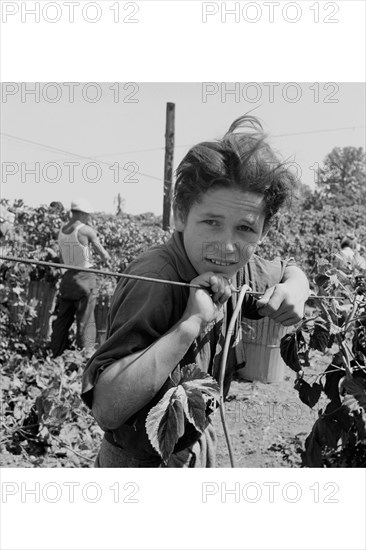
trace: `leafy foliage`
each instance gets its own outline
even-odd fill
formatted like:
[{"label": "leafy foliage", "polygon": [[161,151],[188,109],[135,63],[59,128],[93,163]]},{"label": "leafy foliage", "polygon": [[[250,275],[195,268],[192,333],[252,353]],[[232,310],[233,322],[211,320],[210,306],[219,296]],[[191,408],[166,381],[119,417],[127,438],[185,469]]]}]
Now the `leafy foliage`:
[{"label": "leafy foliage", "polygon": [[215,380],[208,374],[202,371],[194,364],[182,366],[180,382],[174,387],[167,391],[157,405],[150,410],[146,420],[146,428],[149,439],[153,447],[160,455],[166,465],[174,450],[175,446],[184,434],[187,423],[191,423],[199,433],[203,432],[209,421],[209,416],[218,405],[220,398],[219,386]]},{"label": "leafy foliage", "polygon": [[366,244],[366,231],[364,207],[366,200],[366,193],[365,154],[363,148],[346,147],[333,149],[325,158],[323,165],[319,167],[319,178],[315,190],[311,193],[303,186],[293,196],[290,208],[278,217],[261,247],[260,252],[264,257],[294,257],[310,277],[312,273],[317,262],[324,258],[331,262],[334,254],[338,252],[341,239],[349,233],[357,234],[359,242]]},{"label": "leafy foliage", "polygon": [[53,459],[56,465],[61,459],[64,466],[81,467],[91,467],[102,439],[102,432],[94,421],[80,397],[81,379],[85,358],[81,352],[67,350],[61,358],[53,359],[43,350],[38,356],[34,355],[30,358],[17,353],[10,354],[7,362],[2,365],[1,386],[2,419],[3,429],[2,445],[11,453],[24,455],[36,466],[40,466],[47,455],[47,465]]},{"label": "leafy foliage", "polygon": [[[318,301],[319,309],[315,318],[304,320],[294,333],[286,335],[281,342],[281,355],[288,366],[297,372],[298,377],[295,383],[295,387],[302,402],[313,408],[319,401],[322,394],[328,399],[328,403],[324,409],[319,409],[319,415],[305,443],[305,450],[303,454],[303,467],[335,467],[351,463],[355,466],[365,465],[366,423],[366,358],[364,344],[364,338],[366,327],[366,297],[364,278],[347,276],[329,263],[324,261],[318,263],[314,278],[318,286],[318,294],[324,298]],[[326,354],[331,347],[333,355],[330,363],[315,382],[311,384],[305,380],[306,368],[315,358],[315,352]],[[344,307],[339,300],[330,297],[336,294],[350,305]],[[357,449],[357,460],[350,460],[351,451]],[[302,361],[305,354],[309,361]]]},{"label": "leafy foliage", "polygon": [[323,167],[319,170],[319,179],[318,186],[322,195],[326,197],[331,201],[333,205],[341,206],[350,199],[352,203],[359,203],[364,204],[365,198],[365,190],[364,185],[366,177],[365,158],[365,154],[362,148],[348,147],[341,148],[336,147],[325,158]]},{"label": "leafy foliage", "polygon": [[[55,294],[61,275],[61,269],[10,262],[0,260],[0,351],[3,445],[10,453],[22,455],[35,466],[46,464],[69,466],[92,466],[101,441],[101,431],[80,399],[82,371],[86,361],[85,355],[77,351],[67,351],[60,357],[54,360],[50,355],[49,344],[42,333],[33,331],[35,321],[39,321],[39,308],[32,296],[32,286],[42,282],[45,290],[51,288]],[[2,243],[1,254],[58,263],[57,235],[60,228],[67,218],[67,213],[62,208],[53,209],[43,206],[36,208],[27,207],[22,201],[17,201],[9,208],[16,213],[15,238]],[[155,244],[159,244],[168,238],[169,234],[161,229],[159,219],[150,214],[131,216],[124,214],[117,217],[98,213],[95,217],[95,227],[102,243],[109,251],[112,257],[110,270],[121,271],[140,253]],[[99,295],[107,302],[115,287],[116,278],[99,278]],[[97,267],[104,267],[96,257]],[[7,201],[1,201],[8,206]]]}]

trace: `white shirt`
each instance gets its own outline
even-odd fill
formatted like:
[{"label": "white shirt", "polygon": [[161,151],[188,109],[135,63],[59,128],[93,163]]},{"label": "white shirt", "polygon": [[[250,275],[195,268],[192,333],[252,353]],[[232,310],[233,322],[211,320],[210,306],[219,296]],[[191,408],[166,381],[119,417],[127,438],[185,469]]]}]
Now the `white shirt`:
[{"label": "white shirt", "polygon": [[81,244],[78,238],[78,231],[86,224],[80,223],[71,234],[65,234],[60,230],[58,238],[58,242],[60,249],[63,263],[77,267],[88,268],[92,267],[92,251],[90,246]]}]

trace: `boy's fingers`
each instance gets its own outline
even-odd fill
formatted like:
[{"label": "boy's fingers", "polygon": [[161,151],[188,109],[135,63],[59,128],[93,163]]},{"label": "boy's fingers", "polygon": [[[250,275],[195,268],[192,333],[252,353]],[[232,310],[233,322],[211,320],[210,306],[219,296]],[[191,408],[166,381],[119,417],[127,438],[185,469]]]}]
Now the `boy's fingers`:
[{"label": "boy's fingers", "polygon": [[213,276],[210,279],[211,288],[212,292],[216,293],[219,291],[220,287],[220,282],[218,278],[219,277]]},{"label": "boy's fingers", "polygon": [[221,274],[211,272],[207,272],[196,278],[191,281],[205,288],[205,289],[210,295],[213,302],[220,306],[226,302],[230,297],[232,292],[231,283],[226,276]]},{"label": "boy's fingers", "polygon": [[258,313],[262,316],[266,316],[278,323],[280,323],[285,326],[290,326],[296,324],[301,320],[303,313],[300,314],[296,305],[291,303],[286,300],[286,296],[281,287],[276,286],[276,287],[267,290],[264,296],[259,300],[257,302]]},{"label": "boy's fingers", "polygon": [[210,277],[211,289],[213,293],[212,297],[213,301],[220,304],[224,304],[228,299],[231,295],[231,290],[230,285],[228,281],[224,276],[216,274]]},{"label": "boy's fingers", "polygon": [[267,304],[271,297],[274,291],[274,287],[267,289],[261,297],[261,298],[257,300],[257,303],[258,307],[262,307]]},{"label": "boy's fingers", "polygon": [[223,304],[230,298],[231,294],[231,290],[229,286],[226,286],[218,300],[221,304]]},{"label": "boy's fingers", "polygon": [[281,289],[277,287],[267,290],[260,300],[257,301],[257,308],[260,315],[265,316],[270,316],[276,312],[280,312],[281,304],[283,303],[284,297],[283,293]]},{"label": "boy's fingers", "polygon": [[274,288],[269,288],[271,289],[267,289],[261,298],[257,300],[257,307],[258,311],[261,315],[266,316],[271,313],[273,312],[272,308],[268,306],[269,301],[271,300],[272,296],[274,293]]},{"label": "boy's fingers", "polygon": [[207,288],[212,286],[211,280],[214,275],[214,273],[210,272],[208,272],[196,278],[191,280],[191,283],[198,284],[198,285],[203,287],[207,287]]}]

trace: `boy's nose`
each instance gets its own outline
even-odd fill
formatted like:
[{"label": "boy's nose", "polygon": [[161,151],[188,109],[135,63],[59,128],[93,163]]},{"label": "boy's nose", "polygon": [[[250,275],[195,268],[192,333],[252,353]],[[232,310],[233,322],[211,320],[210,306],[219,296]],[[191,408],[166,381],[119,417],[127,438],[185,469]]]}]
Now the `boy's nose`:
[{"label": "boy's nose", "polygon": [[232,253],[236,251],[236,244],[231,240],[229,240],[225,242],[225,252],[228,253]]},{"label": "boy's nose", "polygon": [[232,233],[228,233],[225,237],[224,241],[223,242],[223,255],[236,254],[238,250],[238,244],[235,240],[234,236]]}]

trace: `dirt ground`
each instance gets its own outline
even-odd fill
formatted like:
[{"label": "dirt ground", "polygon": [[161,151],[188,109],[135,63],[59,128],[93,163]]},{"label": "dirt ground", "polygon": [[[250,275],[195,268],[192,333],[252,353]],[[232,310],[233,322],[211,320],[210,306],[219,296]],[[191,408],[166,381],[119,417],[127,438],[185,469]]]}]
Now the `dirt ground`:
[{"label": "dirt ground", "polygon": [[[301,463],[301,451],[304,447],[304,442],[318,416],[319,409],[323,407],[326,400],[321,399],[317,405],[312,409],[301,402],[298,396],[298,392],[294,389],[295,373],[286,367],[284,381],[266,384],[257,381],[253,382],[238,380],[233,382],[230,391],[226,405],[226,420],[234,455],[235,467],[255,468],[300,467]],[[230,467],[230,462],[228,450],[219,414],[215,418],[219,440],[218,453],[218,467]],[[307,369],[306,375],[321,373],[330,361],[322,356],[316,363],[315,367]]]}]

